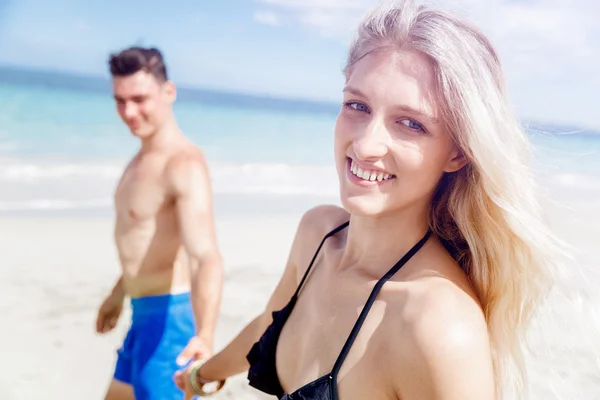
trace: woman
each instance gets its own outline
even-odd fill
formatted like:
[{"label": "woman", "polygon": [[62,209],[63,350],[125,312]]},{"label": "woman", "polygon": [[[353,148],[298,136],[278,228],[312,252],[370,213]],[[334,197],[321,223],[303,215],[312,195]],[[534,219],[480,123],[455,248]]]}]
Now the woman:
[{"label": "woman", "polygon": [[541,219],[528,164],[528,141],[506,97],[500,62],[490,42],[477,28],[451,14],[405,0],[382,4],[364,18],[348,56],[343,104],[335,125],[335,156],[343,208],[321,206],[306,212],[299,225],[286,269],[264,312],[250,323],[229,345],[205,363],[201,362],[177,377],[180,386],[191,395],[191,382],[198,393],[205,382],[220,381],[249,369],[250,385],[282,399],[419,399],[497,399],[511,388],[518,395],[524,395],[523,334],[532,312],[547,291],[554,266],[554,240]]}]

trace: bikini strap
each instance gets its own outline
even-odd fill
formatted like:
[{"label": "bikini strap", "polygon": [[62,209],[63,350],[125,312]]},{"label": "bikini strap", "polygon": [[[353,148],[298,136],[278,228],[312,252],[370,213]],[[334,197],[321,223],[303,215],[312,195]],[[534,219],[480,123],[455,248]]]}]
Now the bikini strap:
[{"label": "bikini strap", "polygon": [[375,285],[355,324],[334,365],[331,375],[336,380],[342,365],[350,350],[381,288],[403,265],[411,259],[413,255],[419,251],[429,238],[432,232],[428,230],[424,237],[411,248]]},{"label": "bikini strap", "polygon": [[307,278],[310,271],[320,251],[326,240],[348,226],[350,221],[347,221],[334,229],[325,235],[317,249],[302,279],[295,292],[293,297],[296,298],[300,291]]}]

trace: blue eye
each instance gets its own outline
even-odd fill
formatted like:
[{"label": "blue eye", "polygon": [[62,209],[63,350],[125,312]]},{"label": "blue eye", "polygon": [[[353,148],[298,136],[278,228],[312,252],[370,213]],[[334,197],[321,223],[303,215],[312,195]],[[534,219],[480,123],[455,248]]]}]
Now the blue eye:
[{"label": "blue eye", "polygon": [[361,112],[369,112],[369,110],[367,106],[361,103],[350,101],[345,103],[344,102],[344,106],[353,110]]},{"label": "blue eye", "polygon": [[425,130],[423,126],[417,122],[409,119],[404,119],[400,121],[401,123],[410,129],[418,131],[424,132]]}]

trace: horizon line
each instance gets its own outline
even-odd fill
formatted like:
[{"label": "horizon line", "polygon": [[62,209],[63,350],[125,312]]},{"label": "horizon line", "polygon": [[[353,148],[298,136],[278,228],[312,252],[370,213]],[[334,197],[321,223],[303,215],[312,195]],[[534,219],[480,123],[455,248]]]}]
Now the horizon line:
[{"label": "horizon line", "polygon": [[[265,93],[255,93],[204,87],[184,83],[180,86],[178,85],[178,98],[184,102],[201,102],[206,100],[207,95],[211,96],[211,101],[229,106],[237,106],[248,108],[276,110],[288,112],[313,112],[319,114],[338,114],[340,105],[334,101],[277,95],[272,95]],[[22,75],[15,83],[8,77],[0,75],[0,83],[18,84],[97,92],[109,92],[110,76],[90,73],[71,71],[63,69],[20,65],[3,62],[0,66],[0,70],[30,75],[37,75],[38,79],[33,82]],[[578,126],[573,123],[560,123],[545,121],[539,118],[520,117],[523,126],[528,130],[551,130],[555,133],[568,134],[600,134],[600,129],[596,128]],[[47,77],[60,77],[74,80],[70,82],[52,82],[42,80],[43,74]]]}]

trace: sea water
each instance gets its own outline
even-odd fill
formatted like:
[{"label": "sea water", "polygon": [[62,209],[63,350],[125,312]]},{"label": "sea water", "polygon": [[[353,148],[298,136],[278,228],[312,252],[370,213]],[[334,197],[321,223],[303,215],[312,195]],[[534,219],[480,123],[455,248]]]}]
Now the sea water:
[{"label": "sea water", "polygon": [[[3,215],[31,210],[107,209],[111,207],[114,188],[122,170],[139,147],[139,140],[131,135],[118,117],[110,91],[64,88],[56,84],[52,85],[0,82],[0,211]],[[201,100],[180,99],[175,104],[175,112],[180,127],[189,138],[203,148],[208,161],[215,194],[237,195],[300,196],[317,196],[330,203],[336,198],[339,189],[333,159],[333,132],[336,116],[336,104],[320,112],[308,111],[293,102],[283,102],[277,107],[262,107],[203,96]],[[600,134],[585,131],[536,128],[529,131],[536,150],[537,168],[558,185],[583,188],[597,193],[600,188]]]}]

